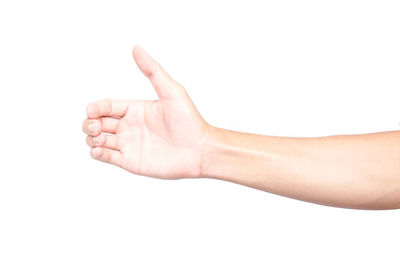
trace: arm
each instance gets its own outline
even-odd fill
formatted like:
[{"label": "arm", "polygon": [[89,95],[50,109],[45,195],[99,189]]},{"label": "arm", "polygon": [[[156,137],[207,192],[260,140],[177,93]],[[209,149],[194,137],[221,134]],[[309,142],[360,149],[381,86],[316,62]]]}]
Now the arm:
[{"label": "arm", "polygon": [[390,132],[362,135],[313,138],[291,138],[266,136],[242,133],[216,128],[206,123],[197,110],[183,87],[169,76],[161,66],[138,45],[133,51],[133,56],[140,70],[148,77],[158,96],[155,101],[105,99],[89,104],[87,108],[87,118],[83,123],[83,129],[87,135],[87,143],[91,148],[91,156],[95,159],[112,164],[138,175],[169,179],[206,177],[229,181],[281,195],[315,203],[348,208],[373,209],[387,209],[400,208],[400,132]]},{"label": "arm", "polygon": [[359,135],[334,136],[315,138],[293,138],[265,136],[241,133],[222,129],[214,128],[207,143],[201,176],[225,180],[277,194],[315,203],[340,207],[363,209],[385,209],[400,208],[400,132],[389,132]]}]

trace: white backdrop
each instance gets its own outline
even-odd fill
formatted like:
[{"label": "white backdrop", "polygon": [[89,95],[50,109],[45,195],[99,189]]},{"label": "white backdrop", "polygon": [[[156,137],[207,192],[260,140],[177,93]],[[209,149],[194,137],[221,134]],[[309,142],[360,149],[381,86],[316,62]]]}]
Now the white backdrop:
[{"label": "white backdrop", "polygon": [[204,118],[215,126],[256,133],[285,136],[313,136],[370,132],[399,129],[400,113],[399,89],[400,83],[400,5],[398,1],[160,1],[31,1],[1,0],[0,5],[0,106],[1,110],[0,173],[0,256],[268,256],[399,256],[400,211],[362,211],[332,208],[293,200],[225,182],[207,179],[166,181],[136,176],[115,167],[92,160],[81,129],[87,103],[102,98],[154,99],[156,95],[147,79],[137,69],[131,56],[131,49],[136,44],[142,45],[178,81],[185,86]]}]

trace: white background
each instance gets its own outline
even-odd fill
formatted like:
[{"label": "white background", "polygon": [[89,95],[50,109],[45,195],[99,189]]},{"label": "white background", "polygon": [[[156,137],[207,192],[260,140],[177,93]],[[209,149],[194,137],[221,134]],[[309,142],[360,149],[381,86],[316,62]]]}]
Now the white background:
[{"label": "white background", "polygon": [[285,136],[313,136],[370,132],[399,129],[400,113],[399,87],[400,83],[400,7],[397,1],[149,1],[0,1],[0,108],[1,112],[0,169],[0,256],[285,256],[399,256],[400,211],[360,211],[327,207],[293,200],[225,182],[207,179],[166,181],[135,176],[116,167],[91,160],[81,128],[87,103],[102,98],[154,99],[156,95],[147,79],[137,69],[131,56],[131,49],[136,44],[142,45],[178,81],[185,86],[204,118],[215,126],[256,133]]}]

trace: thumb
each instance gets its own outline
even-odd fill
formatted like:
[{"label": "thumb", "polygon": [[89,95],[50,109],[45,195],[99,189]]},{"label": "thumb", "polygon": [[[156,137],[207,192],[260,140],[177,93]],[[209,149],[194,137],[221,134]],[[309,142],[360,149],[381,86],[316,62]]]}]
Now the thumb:
[{"label": "thumb", "polygon": [[171,78],[167,72],[163,69],[161,65],[157,62],[140,46],[136,45],[133,49],[133,56],[136,63],[139,68],[145,76],[149,78],[157,94],[160,99],[171,98],[178,96],[183,87]]}]

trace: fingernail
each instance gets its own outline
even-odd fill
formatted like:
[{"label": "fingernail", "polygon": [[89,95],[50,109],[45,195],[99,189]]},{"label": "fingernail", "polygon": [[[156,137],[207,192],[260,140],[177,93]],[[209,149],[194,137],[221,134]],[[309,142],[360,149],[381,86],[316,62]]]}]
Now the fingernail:
[{"label": "fingernail", "polygon": [[93,139],[93,143],[97,145],[98,143],[99,145],[100,141],[99,135],[98,137],[94,137]]},{"label": "fingernail", "polygon": [[101,149],[97,147],[93,148],[91,150],[91,152],[90,152],[93,157],[98,157],[100,155]]},{"label": "fingernail", "polygon": [[87,126],[87,128],[88,132],[93,133],[97,132],[96,131],[96,126],[95,122],[90,122]]}]

